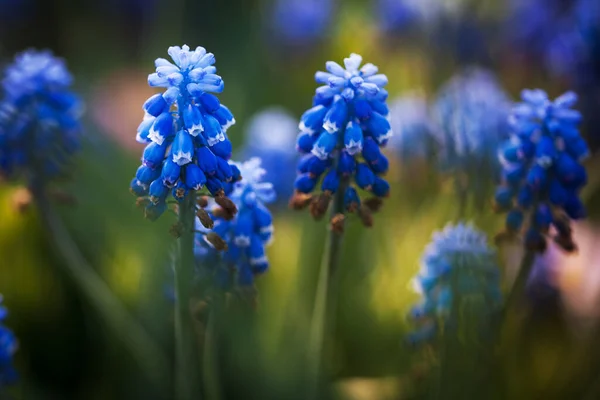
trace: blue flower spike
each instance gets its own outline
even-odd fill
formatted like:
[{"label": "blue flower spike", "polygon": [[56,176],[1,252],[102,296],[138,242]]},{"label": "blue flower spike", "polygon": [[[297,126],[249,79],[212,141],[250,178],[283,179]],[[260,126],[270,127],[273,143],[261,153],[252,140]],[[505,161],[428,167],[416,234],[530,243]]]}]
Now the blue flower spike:
[{"label": "blue flower spike", "polygon": [[12,331],[5,326],[3,324],[8,314],[7,309],[2,304],[2,297],[0,294],[0,391],[4,387],[15,383],[18,379],[18,375],[12,364],[14,353],[17,351],[18,343]]},{"label": "blue flower spike", "polygon": [[462,201],[468,201],[466,195],[470,197],[478,210],[483,211],[487,209],[489,196],[488,190],[496,181],[500,168],[496,155],[499,144],[507,138],[507,121],[510,110],[510,102],[500,83],[493,73],[482,69],[469,69],[458,74],[449,80],[440,90],[432,107],[433,117],[438,129],[433,130],[440,147],[438,154],[441,169],[452,174],[455,180],[458,195]]},{"label": "blue flower spike", "polygon": [[138,201],[139,205],[143,206],[146,217],[155,221],[166,209],[169,195],[178,202],[183,201],[189,193],[199,192],[205,189],[231,216],[237,212],[233,204],[226,196],[226,187],[234,182],[229,161],[232,147],[226,131],[236,122],[231,112],[213,93],[221,93],[224,88],[223,78],[216,74],[215,56],[200,46],[193,50],[185,45],[169,47],[168,51],[171,61],[160,57],[155,61],[156,71],[148,76],[148,84],[152,87],[165,88],[164,92],[153,95],[142,105],[145,114],[135,140],[147,145],[143,153],[142,164],[130,186],[131,193],[139,197],[149,196],[150,202]]},{"label": "blue flower spike", "polygon": [[[389,185],[382,177],[387,171],[389,162],[381,151],[393,133],[388,119],[387,92],[384,88],[388,82],[387,76],[378,73],[378,67],[369,63],[362,65],[362,57],[352,53],[344,62],[344,67],[333,61],[326,62],[326,72],[318,71],[315,76],[316,82],[324,85],[317,88],[313,101],[313,106],[302,115],[299,125],[300,133],[297,140],[297,150],[304,155],[298,163],[295,191],[290,201],[290,208],[303,209],[308,206],[313,217],[318,220],[324,216],[335,194],[341,190],[345,201],[345,214],[334,216],[337,228],[343,228],[341,223],[346,212],[357,214],[365,226],[371,226],[373,222],[372,213],[380,208],[383,198],[389,195]],[[360,196],[370,192],[371,197],[361,202]],[[320,193],[313,193],[317,187],[321,189]]]},{"label": "blue flower spike", "polygon": [[28,185],[44,184],[50,180],[66,175],[70,172],[69,163],[80,148],[81,125],[79,120],[83,110],[82,101],[69,90],[73,80],[63,60],[56,57],[49,51],[26,50],[16,56],[14,62],[6,68],[2,82],[3,97],[0,103],[0,175],[11,180],[22,178],[29,179]]},{"label": "blue flower spike", "polygon": [[270,268],[265,248],[272,242],[273,234],[272,216],[266,205],[276,201],[276,195],[272,184],[263,180],[266,172],[261,166],[261,159],[254,157],[243,163],[233,163],[234,167],[243,178],[229,187],[226,193],[239,211],[236,215],[231,215],[222,206],[207,199],[203,205],[214,225],[208,227],[201,219],[197,222],[196,249],[198,266],[209,268],[218,285],[227,290],[232,284],[236,287],[247,288],[253,287],[255,277],[266,272]]},{"label": "blue flower spike", "polygon": [[441,231],[435,232],[431,242],[427,245],[421,260],[421,270],[413,281],[415,289],[422,297],[421,302],[410,311],[409,316],[418,328],[406,339],[412,346],[432,341],[442,335],[460,336],[459,340],[478,342],[487,337],[493,328],[492,319],[502,306],[502,298],[500,286],[500,273],[494,250],[489,247],[486,236],[469,224],[460,223],[456,225],[449,224]]},{"label": "blue flower spike", "polygon": [[265,179],[273,184],[278,194],[278,205],[285,205],[286,200],[292,195],[294,188],[293,186],[298,155],[294,147],[298,131],[297,130],[297,119],[286,110],[280,107],[267,107],[253,116],[249,122],[245,131],[245,140],[239,154],[239,159],[248,159],[252,157],[259,157],[262,161],[262,166],[267,172]]},{"label": "blue flower spike", "polygon": [[503,168],[503,182],[496,192],[495,207],[498,212],[507,212],[506,221],[506,231],[499,235],[499,239],[513,236],[520,232],[524,232],[525,244],[528,249],[539,252],[544,252],[546,248],[546,238],[549,236],[567,252],[577,250],[571,234],[570,221],[584,218],[586,214],[579,193],[587,182],[587,173],[581,162],[589,155],[587,144],[580,135],[578,127],[582,118],[579,112],[571,108],[578,101],[574,92],[568,92],[551,101],[543,90],[523,90],[521,94],[522,102],[515,105],[509,119],[511,130],[511,136],[507,143],[500,148],[498,156]]}]

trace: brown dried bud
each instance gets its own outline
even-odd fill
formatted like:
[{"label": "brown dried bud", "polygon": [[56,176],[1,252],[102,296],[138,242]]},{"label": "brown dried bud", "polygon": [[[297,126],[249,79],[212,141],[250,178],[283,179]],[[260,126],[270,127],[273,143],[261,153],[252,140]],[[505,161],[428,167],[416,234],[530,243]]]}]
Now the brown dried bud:
[{"label": "brown dried bud", "polygon": [[176,238],[180,238],[183,235],[184,231],[184,226],[181,222],[177,222],[170,227],[169,232],[170,234]]},{"label": "brown dried bud", "polygon": [[197,215],[200,221],[204,227],[208,229],[212,229],[214,225],[214,221],[213,221],[208,213],[205,209],[202,208],[198,210],[196,215]]},{"label": "brown dried bud", "polygon": [[369,228],[373,226],[373,218],[371,210],[364,204],[362,204],[358,210],[358,214],[364,226]]},{"label": "brown dried bud", "polygon": [[215,198],[216,203],[220,206],[225,210],[226,210],[229,215],[234,216],[237,212],[238,211],[236,205],[227,197],[223,194]]},{"label": "brown dried bud", "polygon": [[215,249],[219,251],[225,251],[229,248],[227,244],[217,233],[213,232],[210,232],[205,236],[207,241],[212,244]]},{"label": "brown dried bud", "polygon": [[383,199],[379,197],[372,197],[370,198],[365,200],[363,203],[370,211],[374,213],[378,212],[381,208],[383,204]]},{"label": "brown dried bud", "polygon": [[12,198],[12,203],[13,207],[16,211],[20,213],[24,213],[28,209],[32,202],[32,195],[30,191],[25,187],[20,187],[13,193]]},{"label": "brown dried bud", "polygon": [[141,208],[145,208],[146,206],[150,204],[150,200],[146,197],[138,197],[136,200],[136,207]]},{"label": "brown dried bud", "polygon": [[308,206],[311,202],[313,198],[313,194],[307,194],[295,191],[290,199],[289,204],[289,208],[296,210],[302,210]]},{"label": "brown dried bud", "polygon": [[332,231],[338,234],[342,234],[344,231],[345,219],[345,215],[340,213],[338,213],[331,219],[330,228]]},{"label": "brown dried bud", "polygon": [[198,196],[197,199],[196,204],[201,208],[206,208],[208,205],[208,197],[206,196]]},{"label": "brown dried bud", "polygon": [[211,211],[215,217],[220,218],[222,218],[228,221],[233,219],[235,216],[235,214],[233,214],[227,210],[223,208],[219,207],[217,207],[212,210]]},{"label": "brown dried bud", "polygon": [[329,206],[333,194],[329,191],[325,191],[318,196],[313,198],[310,204],[310,208],[309,209],[311,214],[315,220],[320,220],[325,214]]},{"label": "brown dried bud", "polygon": [[578,249],[571,235],[567,235],[559,234],[554,237],[554,242],[565,251],[569,253],[573,253],[577,251]]}]

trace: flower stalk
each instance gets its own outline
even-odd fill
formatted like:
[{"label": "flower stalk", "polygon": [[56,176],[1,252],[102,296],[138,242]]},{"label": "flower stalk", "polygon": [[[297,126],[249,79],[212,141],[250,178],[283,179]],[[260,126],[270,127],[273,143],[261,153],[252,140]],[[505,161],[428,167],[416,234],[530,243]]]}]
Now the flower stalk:
[{"label": "flower stalk", "polygon": [[[335,312],[337,296],[337,287],[338,283],[337,274],[340,254],[343,238],[343,232],[330,229],[322,259],[317,287],[315,302],[310,330],[308,354],[308,399],[317,399],[321,388],[325,343],[333,333],[335,322]],[[333,200],[333,206],[330,213],[332,219],[344,212],[344,194],[348,184],[347,180],[343,180]]]},{"label": "flower stalk", "polygon": [[176,400],[182,400],[198,399],[199,393],[197,382],[200,378],[199,366],[197,360],[196,339],[190,310],[191,286],[194,274],[194,235],[193,230],[195,219],[195,191],[190,191],[179,207],[178,223],[182,226],[182,233],[178,240],[178,257],[175,270],[175,294],[176,298],[175,313],[175,335],[176,359],[175,363],[176,385]]}]

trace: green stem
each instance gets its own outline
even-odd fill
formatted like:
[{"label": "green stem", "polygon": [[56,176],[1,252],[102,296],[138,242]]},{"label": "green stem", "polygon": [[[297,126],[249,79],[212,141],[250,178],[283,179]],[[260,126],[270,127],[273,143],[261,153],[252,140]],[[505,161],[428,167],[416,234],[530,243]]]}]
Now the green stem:
[{"label": "green stem", "polygon": [[518,301],[524,290],[535,260],[536,254],[534,251],[529,250],[525,250],[525,253],[521,262],[517,277],[508,296],[507,297],[504,308],[505,310],[504,314],[506,315],[507,311]]},{"label": "green stem", "polygon": [[127,310],[102,279],[88,263],[80,252],[75,242],[47,199],[43,188],[36,189],[34,184],[32,191],[39,210],[42,221],[55,247],[65,261],[61,265],[65,271],[75,283],[77,288],[88,302],[96,309],[108,328],[112,330],[116,337],[120,339],[148,378],[159,390],[163,390],[170,373],[165,368],[168,364],[168,358],[157,344]]},{"label": "green stem", "polygon": [[201,377],[197,357],[197,342],[190,310],[191,288],[194,271],[194,235],[193,231],[195,218],[194,202],[195,193],[191,190],[179,206],[178,221],[183,231],[178,241],[178,257],[175,270],[175,294],[176,298],[175,319],[175,355],[176,359],[175,364],[176,384],[175,388],[177,400],[194,400],[199,399],[199,381]]},{"label": "green stem", "polygon": [[219,360],[219,345],[218,341],[219,333],[219,324],[218,320],[223,310],[224,299],[222,293],[215,293],[209,314],[205,333],[203,365],[205,388],[205,397],[210,400],[217,400],[222,398],[221,393],[219,371],[220,371]]},{"label": "green stem", "polygon": [[[321,264],[310,331],[308,354],[308,399],[318,399],[320,393],[324,343],[332,333],[334,325],[335,310],[337,297],[337,271],[343,235],[330,230]],[[344,211],[344,195],[348,182],[343,180],[335,195],[331,214],[332,218]]]}]

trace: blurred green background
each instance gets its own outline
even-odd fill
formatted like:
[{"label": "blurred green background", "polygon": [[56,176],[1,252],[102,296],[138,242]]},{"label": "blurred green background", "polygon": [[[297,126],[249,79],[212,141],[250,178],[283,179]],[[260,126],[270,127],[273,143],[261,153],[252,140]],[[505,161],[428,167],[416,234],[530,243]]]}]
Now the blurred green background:
[{"label": "blurred green background", "polygon": [[[108,1],[42,0],[0,1],[0,62],[9,63],[16,52],[30,47],[50,49],[67,60],[78,92],[86,99],[86,141],[71,182],[63,187],[77,198],[77,207],[61,207],[61,214],[87,259],[166,351],[172,352],[172,305],[164,290],[169,281],[168,262],[173,239],[169,234],[170,217],[166,215],[155,223],[144,220],[127,189],[143,147],[135,142],[135,130],[142,117],[141,104],[154,91],[145,84],[156,57],[165,57],[168,45],[202,45],[216,55],[218,72],[227,83],[220,100],[232,110],[238,123],[228,133],[235,147],[243,143],[244,127],[252,115],[267,106],[282,105],[298,117],[309,106],[315,86],[313,75],[328,60],[340,60],[355,51],[388,75],[390,96],[419,89],[431,97],[440,85],[465,66],[478,65],[493,69],[514,100],[523,87],[544,87],[552,97],[571,87],[569,77],[557,79],[541,66],[503,47],[499,25],[506,13],[504,1],[464,1],[464,13],[453,18],[455,26],[468,22],[477,27],[474,32],[451,29],[445,36],[416,28],[395,36],[381,31],[371,0],[337,0],[326,28],[318,38],[307,43],[276,43],[277,33],[270,30],[269,0],[116,0]],[[353,399],[409,399],[416,371],[430,360],[427,352],[407,348],[402,339],[411,328],[404,315],[417,297],[409,285],[431,233],[455,218],[457,205],[451,183],[428,162],[411,167],[409,175],[397,159],[389,172],[393,192],[371,230],[351,222],[344,242],[336,335],[331,351],[335,378],[334,396]],[[18,399],[169,399],[160,383],[148,381],[120,343],[62,273],[59,258],[41,227],[34,208],[18,213],[13,203],[17,186],[2,184],[0,191],[0,290],[11,313],[7,323],[20,339],[16,362],[22,380],[9,392]],[[293,399],[298,396],[316,280],[326,234],[325,222],[313,222],[306,213],[294,213],[280,206],[275,213],[275,241],[269,252],[271,271],[259,279],[259,311],[254,314],[232,311],[228,319],[221,368],[225,398]],[[514,329],[508,329],[500,351],[504,367],[497,374],[508,383],[498,398],[525,399],[581,399],[600,365],[596,326],[600,287],[584,277],[592,268],[600,268],[593,246],[600,240],[593,219],[599,213],[596,159],[587,161],[592,183],[586,194],[592,223],[582,228],[582,251],[562,263],[556,286],[564,300],[523,307]],[[470,218],[491,237],[502,227],[502,217],[495,215],[491,212],[483,214],[469,209]],[[587,304],[578,308],[575,298],[585,292]],[[583,131],[594,144],[593,127],[589,123]]]}]

